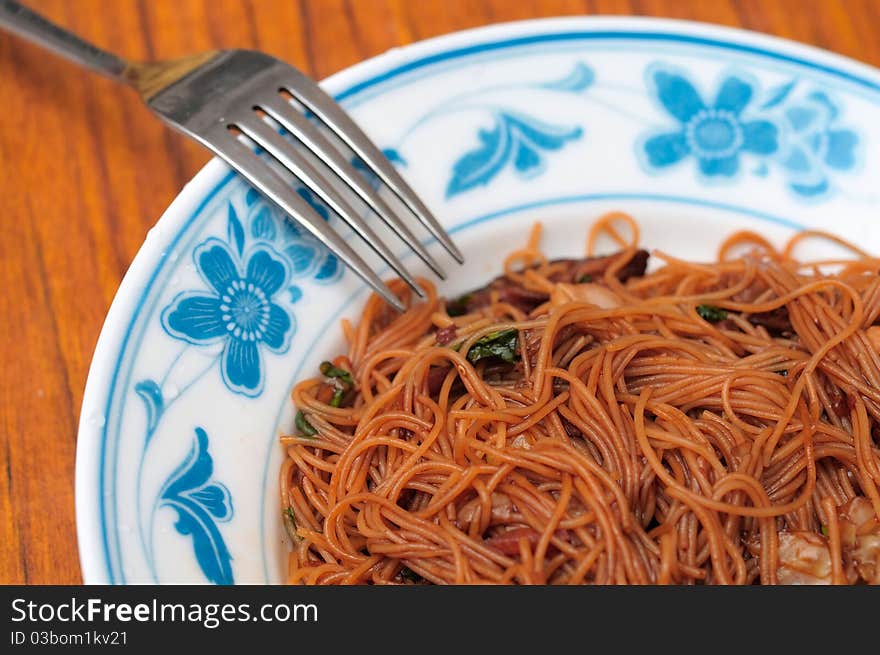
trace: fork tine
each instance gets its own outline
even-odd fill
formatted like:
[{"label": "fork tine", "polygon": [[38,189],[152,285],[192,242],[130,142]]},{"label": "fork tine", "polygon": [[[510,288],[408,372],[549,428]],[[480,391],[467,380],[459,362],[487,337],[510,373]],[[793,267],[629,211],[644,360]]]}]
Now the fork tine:
[{"label": "fork tine", "polygon": [[356,193],[397,235],[406,244],[442,279],[446,279],[446,274],[426,249],[381,197],[336,148],[310,121],[279,95],[259,101],[257,105],[297,138]]},{"label": "fork tine", "polygon": [[255,188],[287,214],[296,220],[316,238],[333,252],[383,298],[399,311],[404,311],[405,307],[363,260],[314,210],[311,206],[294,191],[287,182],[253,152],[230,133],[224,125],[217,127],[208,134],[199,135],[200,140],[247,180]]},{"label": "fork tine", "polygon": [[375,234],[363,219],[335,189],[331,184],[310,162],[276,131],[253,111],[241,117],[229,117],[229,123],[234,125],[266,151],[328,205],[341,218],[421,297],[425,297],[424,293],[417,283],[394,254]]},{"label": "fork tine", "polygon": [[308,77],[294,69],[287,74],[292,84],[285,84],[285,89],[310,110],[363,160],[401,200],[459,263],[463,263],[464,259],[461,253],[430,211],[389,162],[379,149],[333,99]]}]

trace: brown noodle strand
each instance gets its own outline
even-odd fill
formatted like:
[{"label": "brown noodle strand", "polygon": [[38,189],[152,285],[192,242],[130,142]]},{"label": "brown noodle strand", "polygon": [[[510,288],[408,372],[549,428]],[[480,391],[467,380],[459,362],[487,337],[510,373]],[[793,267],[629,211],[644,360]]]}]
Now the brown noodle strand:
[{"label": "brown noodle strand", "polygon": [[[292,543],[287,581],[297,584],[583,584],[743,584],[880,582],[880,561],[867,561],[860,539],[880,539],[880,324],[880,260],[835,236],[818,231],[800,232],[779,250],[759,233],[740,231],[722,242],[716,262],[692,262],[655,252],[660,268],[648,274],[631,273],[638,254],[639,226],[629,215],[616,211],[595,221],[586,240],[588,255],[610,241],[619,251],[600,260],[549,260],[540,249],[541,225],[536,223],[525,246],[505,257],[502,278],[469,299],[448,302],[424,279],[427,300],[418,302],[400,280],[389,283],[409,309],[399,314],[372,296],[357,322],[342,321],[349,351],[331,362],[351,376],[304,379],[291,392],[301,432],[281,437],[287,455],[280,471],[280,499]],[[848,250],[856,258],[798,262],[793,253],[806,239],[819,238]],[[488,344],[515,332],[515,350],[503,356],[474,357]],[[570,276],[582,263],[591,274]]]},{"label": "brown noodle strand", "polygon": [[837,508],[831,497],[824,497],[821,502],[821,506],[827,518],[827,526],[832,574],[832,584],[839,585],[846,584],[843,568],[840,531],[839,529]]}]

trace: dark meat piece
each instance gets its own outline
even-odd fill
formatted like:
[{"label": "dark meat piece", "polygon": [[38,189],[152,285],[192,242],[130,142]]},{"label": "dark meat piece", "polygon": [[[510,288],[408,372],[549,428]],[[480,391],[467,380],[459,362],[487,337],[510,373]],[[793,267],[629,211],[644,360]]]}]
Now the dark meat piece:
[{"label": "dark meat piece", "polygon": [[481,375],[482,379],[488,383],[499,383],[521,377],[521,376],[515,373],[518,369],[518,363],[510,363],[497,358],[491,358],[486,360]]},{"label": "dark meat piece", "polygon": [[715,323],[716,329],[720,330],[735,331],[739,331],[739,328],[736,323],[728,318],[729,319],[724,319]]},{"label": "dark meat piece", "polygon": [[[494,279],[486,286],[466,294],[447,303],[447,311],[452,316],[474,312],[490,304],[492,292],[497,292],[500,301],[511,305],[528,314],[549,299],[548,294],[524,288],[504,275]],[[552,281],[578,284],[584,281],[598,281],[608,267],[620,254],[580,259],[565,259],[553,260],[551,264],[565,264],[564,268],[550,276]],[[644,275],[649,254],[646,250],[638,250],[631,259],[616,275],[622,283],[631,278]]]},{"label": "dark meat piece", "polygon": [[[532,369],[537,365],[537,358],[542,344],[543,330],[537,330],[527,329],[520,332],[522,336],[525,352]],[[553,346],[555,347],[581,331],[576,325],[570,324],[563,327],[557,332]]]},{"label": "dark meat piece", "polygon": [[[552,260],[550,264],[566,264],[567,268],[562,271],[551,276],[551,280],[555,282],[580,283],[586,281],[597,281],[604,275],[607,268],[619,257],[620,253],[616,253],[611,255],[598,257],[592,257],[584,259],[564,259]],[[638,250],[626,265],[617,272],[617,278],[622,282],[626,282],[629,278],[643,276],[646,270],[649,253],[645,250]]]},{"label": "dark meat piece", "polygon": [[617,272],[617,277],[621,282],[625,282],[631,278],[644,276],[646,270],[649,257],[648,251],[641,249],[636,251],[628,263]]},{"label": "dark meat piece", "polygon": [[562,423],[566,433],[570,438],[576,438],[578,439],[583,437],[583,435],[579,428],[578,428],[572,423],[566,419],[562,417]]},{"label": "dark meat piece", "polygon": [[545,293],[524,288],[514,284],[503,285],[499,290],[499,300],[512,305],[527,314],[548,300],[549,296]]},{"label": "dark meat piece", "polygon": [[838,417],[843,418],[850,416],[850,411],[848,397],[844,396],[840,390],[836,385],[832,384],[827,387],[827,391],[832,410]]},{"label": "dark meat piece", "polygon": [[[446,377],[452,369],[450,366],[442,365],[444,366],[431,366],[427,376],[427,383],[429,395],[434,398],[438,398]],[[450,397],[454,398],[458,397],[467,390],[460,378],[456,377],[449,391]]]},{"label": "dark meat piece", "polygon": [[549,296],[545,293],[526,289],[504,275],[492,280],[487,286],[464,295],[457,299],[447,304],[447,310],[450,316],[462,315],[476,311],[490,304],[492,293],[497,291],[499,300],[509,304],[527,313],[548,300]]},{"label": "dark meat piece", "polygon": [[428,393],[433,397],[438,395],[445,379],[450,370],[450,367],[444,366],[431,366],[427,376]]},{"label": "dark meat piece", "polygon": [[408,511],[412,507],[416,492],[414,489],[407,489],[402,490],[399,497],[397,501],[397,505],[403,509]]},{"label": "dark meat piece", "polygon": [[538,531],[530,527],[517,527],[506,530],[495,535],[486,540],[487,545],[506,555],[514,556],[520,553],[519,545],[520,539],[525,538],[532,548],[537,545],[541,535]]},{"label": "dark meat piece", "polygon": [[438,329],[435,335],[436,340],[439,345],[446,345],[455,339],[457,335],[456,326],[451,324],[450,326]]},{"label": "dark meat piece", "polygon": [[783,306],[768,312],[757,313],[749,315],[748,319],[751,324],[758,326],[763,326],[771,336],[776,337],[788,338],[794,335],[794,331],[791,324],[787,308]]},{"label": "dark meat piece", "polygon": [[521,331],[523,347],[527,358],[531,367],[535,366],[537,361],[537,357],[541,347],[543,330],[531,329]]}]

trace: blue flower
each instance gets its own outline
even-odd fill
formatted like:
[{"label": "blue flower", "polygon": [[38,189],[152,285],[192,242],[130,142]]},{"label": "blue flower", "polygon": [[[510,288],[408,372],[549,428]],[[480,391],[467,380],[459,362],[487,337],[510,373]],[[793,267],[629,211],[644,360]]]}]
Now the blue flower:
[{"label": "blue flower", "polygon": [[221,360],[221,369],[224,381],[231,390],[249,396],[257,396],[261,392],[264,379],[260,345],[278,353],[286,351],[293,329],[292,317],[272,299],[276,293],[287,286],[289,272],[285,263],[266,247],[257,247],[249,253],[243,274],[228,245],[213,237],[200,245],[193,253],[196,267],[214,293],[186,292],[179,294],[163,313],[162,322],[167,332],[175,337],[197,345],[224,342]]},{"label": "blue flower", "polygon": [[[317,283],[328,284],[335,282],[342,276],[343,268],[337,257],[333,254],[304,228],[274,207],[270,206],[257,196],[253,196],[248,203],[248,214],[247,221],[251,237],[256,240],[276,243],[277,250],[285,257],[292,278],[312,277]],[[315,210],[326,221],[330,217],[328,208],[305,187],[296,190]]]},{"label": "blue flower", "polygon": [[835,172],[841,172],[853,170],[857,163],[857,147],[860,140],[854,131],[841,127],[838,123],[839,109],[824,92],[814,91],[801,100],[790,103],[781,115],[788,134],[788,147],[780,158],[780,164],[788,176],[790,189],[803,197],[814,197],[822,195],[830,189],[830,175]]},{"label": "blue flower", "polygon": [[641,144],[649,166],[655,168],[666,168],[692,155],[697,159],[700,172],[707,177],[733,177],[738,170],[740,154],[744,152],[764,156],[774,153],[778,148],[778,129],[772,122],[765,120],[744,120],[742,116],[752,99],[754,92],[752,85],[735,75],[724,79],[711,106],[703,101],[695,87],[683,75],[667,70],[654,70],[650,77],[657,97],[663,107],[680,125],[677,129],[649,137]]}]

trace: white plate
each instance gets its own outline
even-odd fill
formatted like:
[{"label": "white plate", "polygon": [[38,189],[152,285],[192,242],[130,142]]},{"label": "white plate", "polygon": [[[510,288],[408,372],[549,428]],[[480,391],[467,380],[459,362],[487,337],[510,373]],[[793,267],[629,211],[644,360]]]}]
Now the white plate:
[{"label": "white plate", "polygon": [[[642,222],[644,243],[685,257],[710,258],[719,240],[735,228],[754,228],[777,240],[799,227],[826,228],[880,251],[880,75],[874,69],[819,50],[750,33],[689,23],[653,20],[581,18],[517,23],[460,33],[395,50],[334,76],[325,83],[381,147],[392,152],[401,170],[453,234],[468,260],[462,268],[441,257],[453,273],[443,289],[451,293],[475,286],[498,271],[503,254],[521,245],[535,219],[545,223],[544,249],[555,256],[581,254],[588,221],[609,209],[626,209]],[[219,162],[213,160],[189,183],[151,231],[119,289],[96,348],[85,394],[77,453],[77,519],[84,580],[90,583],[181,582],[251,583],[283,581],[285,548],[275,482],[282,454],[276,438],[291,424],[290,387],[342,347],[339,318],[356,315],[366,296],[363,286],[327,253],[269,209]],[[269,314],[256,331],[240,331],[242,301]]]}]

